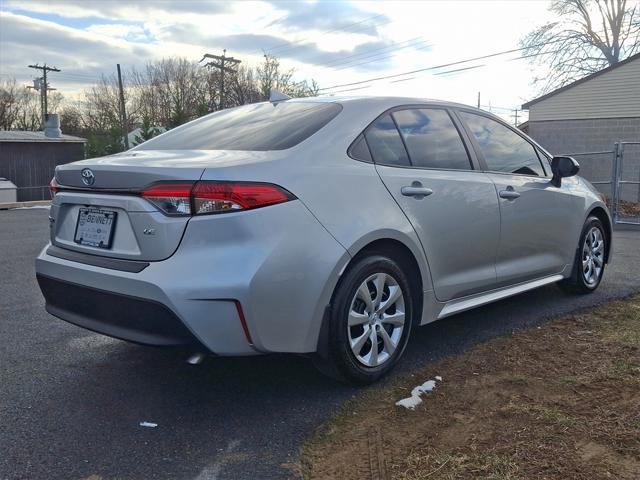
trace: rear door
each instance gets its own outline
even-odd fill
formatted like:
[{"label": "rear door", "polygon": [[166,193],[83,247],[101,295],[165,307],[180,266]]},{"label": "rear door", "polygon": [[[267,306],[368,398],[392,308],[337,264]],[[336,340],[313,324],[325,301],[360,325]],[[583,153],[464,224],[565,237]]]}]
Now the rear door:
[{"label": "rear door", "polygon": [[501,217],[501,234],[496,266],[499,285],[509,285],[561,272],[565,267],[575,244],[573,222],[582,220],[571,216],[571,211],[582,211],[574,205],[577,200],[568,189],[556,188],[550,182],[550,171],[548,161],[542,162],[535,146],[519,133],[503,123],[481,113],[462,110],[458,113],[472,139],[480,161],[488,175],[494,183],[499,198]]},{"label": "rear door", "polygon": [[496,284],[495,257],[499,236],[499,209],[494,186],[488,176],[474,168],[473,157],[465,146],[456,123],[445,108],[415,106],[399,108],[380,117],[366,130],[364,136],[380,177],[417,232],[427,257],[437,298],[444,301],[492,288]]}]

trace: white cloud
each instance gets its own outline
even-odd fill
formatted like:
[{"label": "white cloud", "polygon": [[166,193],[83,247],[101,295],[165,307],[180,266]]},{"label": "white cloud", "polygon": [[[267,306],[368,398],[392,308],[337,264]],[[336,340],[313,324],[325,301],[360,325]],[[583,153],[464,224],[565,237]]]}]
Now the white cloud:
[{"label": "white cloud", "polygon": [[138,25],[118,24],[96,24],[88,26],[85,30],[89,32],[104,36],[129,40],[137,42],[150,40],[143,27]]},{"label": "white cloud", "polygon": [[[260,1],[247,2],[157,1],[134,2],[62,0],[57,2],[54,16],[50,3],[39,0],[26,1],[4,1],[0,39],[3,51],[10,52],[1,56],[3,79],[10,75],[27,79],[31,74],[24,63],[39,61],[55,62],[65,71],[55,78],[60,86],[73,81],[75,90],[101,73],[111,73],[118,62],[126,67],[139,66],[151,60],[169,56],[181,56],[198,61],[205,52],[216,53],[227,47],[227,53],[250,64],[261,62],[263,49],[280,57],[284,68],[296,68],[298,78],[315,78],[322,87],[344,84],[455,61],[517,47],[522,35],[548,19],[547,1],[429,1],[294,2]],[[441,98],[474,104],[478,91],[482,92],[482,104],[512,108],[535,95],[530,83],[531,71],[526,61],[505,61],[515,55],[480,61],[485,67],[439,76],[434,74],[448,69],[420,73],[400,82],[390,80],[361,84],[353,87],[367,87],[352,94],[391,94]],[[49,21],[28,17],[30,11]],[[454,69],[476,65],[469,63],[450,68]],[[12,14],[18,8],[21,15]]]}]

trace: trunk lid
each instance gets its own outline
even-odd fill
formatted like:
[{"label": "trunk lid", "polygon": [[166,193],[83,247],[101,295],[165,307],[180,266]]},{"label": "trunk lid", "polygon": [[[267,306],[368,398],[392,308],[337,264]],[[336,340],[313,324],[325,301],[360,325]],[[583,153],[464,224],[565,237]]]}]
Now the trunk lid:
[{"label": "trunk lid", "polygon": [[[51,243],[59,247],[100,256],[145,261],[159,261],[170,257],[178,247],[190,217],[186,216],[167,216],[138,194],[144,188],[158,181],[198,181],[206,169],[220,172],[220,179],[226,176],[243,177],[246,168],[273,158],[265,152],[172,150],[168,151],[155,151],[133,150],[116,155],[71,163],[57,167],[55,177],[61,190],[54,197],[51,210]],[[110,248],[79,244],[76,236],[81,210],[91,213],[104,211],[110,216],[114,213]],[[90,169],[90,181],[83,181],[83,172]]]},{"label": "trunk lid", "polygon": [[[211,152],[182,150],[166,151],[130,151],[115,155],[76,162],[58,166],[55,175],[57,182],[62,186],[94,190],[140,190],[152,183],[164,180],[198,180],[207,166],[211,164],[212,160]],[[82,171],[88,168],[93,174],[93,183],[89,185],[83,181]]]},{"label": "trunk lid", "polygon": [[[206,166],[216,162],[216,157],[210,151],[171,151],[130,151],[115,155],[76,162],[57,167],[55,178],[62,190],[54,197],[51,208],[51,243],[59,247],[100,256],[133,260],[156,261],[170,257],[177,249],[190,217],[173,217],[165,215],[137,193],[150,184],[161,181],[199,181]],[[107,248],[78,244],[76,235],[80,211],[88,208],[93,211],[116,212],[112,227],[111,245]],[[93,182],[89,185],[83,181],[82,172],[86,169],[91,170]]]}]

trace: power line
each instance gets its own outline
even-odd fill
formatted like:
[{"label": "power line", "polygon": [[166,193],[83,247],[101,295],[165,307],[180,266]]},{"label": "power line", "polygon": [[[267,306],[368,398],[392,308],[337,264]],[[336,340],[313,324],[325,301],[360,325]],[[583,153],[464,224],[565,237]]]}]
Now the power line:
[{"label": "power line", "polygon": [[[386,59],[394,57],[398,54],[394,52],[387,52],[380,57],[377,55],[374,56],[379,58],[374,58],[361,62],[340,67],[332,69],[336,71],[343,70],[349,68],[353,68],[359,66],[375,62],[379,62]],[[414,50],[419,51],[427,49],[432,47],[434,45],[428,44],[423,46],[414,48]],[[397,49],[396,52],[401,49],[408,48],[408,47],[402,47]]]},{"label": "power line", "polygon": [[[323,91],[370,82],[399,77],[416,73],[432,70],[483,59],[491,58],[496,56],[528,50],[535,48],[557,43],[564,41],[559,39],[528,46],[503,51],[450,63],[428,67],[406,72],[381,77],[377,77],[365,80],[343,84],[320,88],[319,91]],[[525,55],[508,60],[510,61],[519,60],[542,55],[557,53],[557,50],[547,52],[543,52],[531,55]],[[378,61],[384,59],[383,57],[373,61]],[[350,67],[358,66],[358,64],[352,65]],[[362,64],[369,63],[367,62],[363,62]]]},{"label": "power line", "polygon": [[[279,50],[278,54],[282,54],[282,51],[286,51],[295,48],[299,48],[294,44],[300,44],[314,37],[306,37],[296,41],[284,43],[279,44],[266,50],[266,52],[273,54],[275,50]],[[359,21],[350,23],[337,28],[331,29],[320,33],[319,35],[325,35],[327,34],[345,30],[353,26],[358,25],[371,20],[385,16],[384,14],[379,14],[364,19]]]},{"label": "power line", "polygon": [[[406,48],[416,44],[423,43],[427,41],[421,37],[413,37],[415,38],[400,42],[394,42],[384,47],[379,47],[370,49],[363,52],[343,56],[339,59],[334,60],[318,65],[324,67],[329,67],[338,65],[344,63],[349,63],[361,60],[368,57],[372,54],[375,55],[379,53],[383,53],[386,50],[391,50],[395,47],[402,48]],[[342,60],[353,59],[346,62]],[[400,46],[408,43],[408,45]]]},{"label": "power line", "polygon": [[484,67],[487,65],[485,64],[481,64],[479,65],[478,65],[467,67],[440,72],[434,73],[434,75],[446,75],[458,72]]},{"label": "power line", "polygon": [[360,81],[320,88],[319,91],[330,90],[336,88],[351,86],[376,81],[400,77],[407,75],[453,66],[470,62],[494,57],[510,53],[521,51],[535,47],[559,42],[556,40],[533,46],[511,49],[462,60],[413,70],[401,73],[377,77],[372,78]]}]

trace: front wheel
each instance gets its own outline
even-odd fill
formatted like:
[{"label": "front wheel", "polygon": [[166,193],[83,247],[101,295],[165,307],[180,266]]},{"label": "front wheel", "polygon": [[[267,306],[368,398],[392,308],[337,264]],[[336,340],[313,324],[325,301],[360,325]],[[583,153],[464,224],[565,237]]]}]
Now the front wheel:
[{"label": "front wheel", "polygon": [[591,293],[597,289],[603,277],[605,266],[606,244],[607,240],[602,223],[598,218],[593,216],[588,218],[584,225],[574,262],[574,266],[571,277],[560,282],[559,285],[563,290],[573,293],[580,293],[582,294]]},{"label": "front wheel", "polygon": [[322,372],[352,383],[365,384],[374,382],[391,370],[398,361],[404,350],[411,332],[413,309],[413,297],[409,282],[404,272],[394,260],[382,255],[373,255],[362,258],[350,267],[336,288],[329,317],[329,330],[327,358],[316,358],[316,364]]}]

